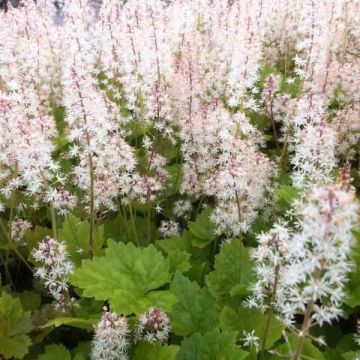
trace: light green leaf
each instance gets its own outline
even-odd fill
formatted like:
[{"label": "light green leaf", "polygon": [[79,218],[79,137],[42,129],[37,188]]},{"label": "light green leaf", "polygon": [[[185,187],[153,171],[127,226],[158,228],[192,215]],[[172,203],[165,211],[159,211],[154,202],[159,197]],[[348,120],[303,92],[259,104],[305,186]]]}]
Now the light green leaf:
[{"label": "light green leaf", "polygon": [[[59,239],[66,243],[70,258],[75,264],[76,266],[80,265],[82,259],[85,259],[89,257],[88,249],[89,247],[90,223],[86,221],[82,221],[78,218],[72,214],[68,214],[59,232]],[[104,243],[103,230],[104,232],[103,225],[98,227],[97,227],[95,235],[94,250],[94,255],[98,256],[102,254],[102,250],[101,249]]]},{"label": "light green leaf", "polygon": [[[243,332],[250,332],[254,330],[256,335],[260,340],[260,348],[262,345],[262,339],[264,331],[264,326],[266,322],[266,316],[256,309],[251,309],[240,306],[237,311],[227,306],[225,306],[220,315],[220,327],[224,330],[232,330],[237,331],[239,335],[239,339],[243,336]],[[265,347],[266,349],[272,346],[282,335],[283,327],[279,321],[273,316],[272,316]]]},{"label": "light green leaf", "polygon": [[7,359],[13,358],[22,359],[27,354],[29,346],[31,345],[31,340],[27,334],[31,331],[32,325],[30,311],[24,311],[20,299],[14,298],[6,292],[3,292],[0,297],[0,353]]},{"label": "light green leaf", "polygon": [[152,344],[141,342],[136,347],[133,360],[176,360],[176,355],[179,350],[179,346],[173,345],[167,346],[163,346],[158,343]]},{"label": "light green leaf", "polygon": [[[182,244],[180,241],[176,241],[172,237],[173,242],[168,239],[159,240],[155,243],[167,254],[167,258],[170,263],[170,273],[174,274],[177,271],[184,273],[188,271],[191,267],[190,260],[191,254],[188,252],[183,250]],[[176,248],[180,245],[181,247]]]},{"label": "light green leaf", "polygon": [[199,332],[203,333],[212,329],[217,325],[217,312],[215,300],[208,292],[206,288],[201,288],[194,282],[192,282],[187,278],[179,273],[176,273],[173,281],[171,285],[171,290],[176,296],[179,302],[173,306],[173,311],[169,314],[173,328],[173,332],[177,335],[184,336],[189,335],[195,332]]},{"label": "light green leaf", "polygon": [[197,247],[202,248],[206,246],[216,238],[215,231],[215,227],[214,223],[210,220],[210,216],[213,210],[209,205],[201,213],[197,215],[195,222],[189,221],[188,226],[190,231],[194,238],[193,237],[192,245]]},{"label": "light green leaf", "polygon": [[248,288],[254,279],[253,266],[252,262],[250,259],[248,251],[238,240],[233,240],[232,242],[221,245],[220,252],[215,258],[215,270],[206,276],[206,280],[210,293],[216,298],[219,308],[221,308],[230,301],[232,297],[238,297],[248,293]]},{"label": "light green leaf", "polygon": [[54,326],[55,328],[64,325],[71,326],[88,330],[92,329],[93,325],[97,323],[99,321],[99,317],[93,317],[86,319],[82,318],[66,317],[59,317],[48,321],[45,325],[41,326],[41,328],[46,328]]},{"label": "light green leaf", "polygon": [[244,351],[238,346],[236,344],[236,332],[227,331],[221,332],[217,329],[214,330],[203,335],[196,333],[182,341],[181,347],[176,360],[241,360],[247,357],[248,353]]},{"label": "light green leaf", "polygon": [[190,261],[189,261],[191,256],[190,254],[184,251],[180,250],[174,250],[176,251],[172,251],[167,254],[167,259],[169,259],[170,265],[170,272],[173,274],[177,271],[184,273],[188,271],[191,267]]},{"label": "light green leaf", "polygon": [[281,185],[277,190],[276,188],[275,194],[278,200],[279,205],[283,208],[290,208],[292,205],[293,201],[299,197],[300,193],[299,189],[286,185]]},{"label": "light green leaf", "polygon": [[45,353],[39,355],[38,360],[71,360],[71,355],[70,353],[64,345],[60,344],[59,345],[55,344],[52,344],[45,347]]},{"label": "light green leaf", "polygon": [[119,243],[109,240],[105,257],[95,258],[92,261],[83,259],[81,268],[77,269],[70,278],[72,284],[84,289],[83,296],[88,297],[93,297],[98,300],[109,300],[112,309],[120,314],[141,313],[146,310],[150,302],[154,301],[158,304],[168,302],[166,312],[177,299],[166,291],[154,291],[169,282],[170,276],[170,267],[169,263],[155,247],[151,245],[146,248],[137,248],[131,243],[127,244]]}]

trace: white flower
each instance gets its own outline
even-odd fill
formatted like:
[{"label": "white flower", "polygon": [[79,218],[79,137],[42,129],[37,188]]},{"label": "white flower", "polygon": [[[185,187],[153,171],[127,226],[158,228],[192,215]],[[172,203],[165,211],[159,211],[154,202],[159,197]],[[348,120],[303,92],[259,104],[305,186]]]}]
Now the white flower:
[{"label": "white flower", "polygon": [[134,328],[135,337],[135,341],[139,341],[141,340],[153,343],[157,341],[162,342],[167,342],[168,338],[171,331],[171,324],[169,319],[167,315],[162,311],[155,307],[151,307],[146,313],[142,314],[138,317],[138,322]]},{"label": "white flower", "polygon": [[255,334],[255,330],[250,331],[252,332],[246,332],[244,329],[243,334],[243,338],[242,336],[241,341],[245,347],[255,347],[256,351],[258,351],[259,347],[259,336],[258,338]]},{"label": "white flower", "polygon": [[105,306],[104,313],[100,321],[95,328],[95,333],[91,347],[91,360],[127,360],[128,358],[127,350],[129,343],[127,338],[129,333],[126,317],[120,317],[115,313],[109,312]]},{"label": "white flower", "polygon": [[73,272],[73,263],[68,258],[65,244],[57,241],[47,236],[39,245],[38,248],[33,250],[32,254],[36,261],[42,264],[35,272],[33,276],[40,278],[44,283],[55,300],[61,299],[61,302],[58,307],[65,311],[73,305],[71,300],[68,295],[64,296],[64,293],[67,293],[68,289],[68,282],[67,275]]},{"label": "white flower", "polygon": [[172,220],[163,220],[161,223],[159,230],[161,235],[165,238],[179,235],[180,232],[179,225],[178,223]]}]

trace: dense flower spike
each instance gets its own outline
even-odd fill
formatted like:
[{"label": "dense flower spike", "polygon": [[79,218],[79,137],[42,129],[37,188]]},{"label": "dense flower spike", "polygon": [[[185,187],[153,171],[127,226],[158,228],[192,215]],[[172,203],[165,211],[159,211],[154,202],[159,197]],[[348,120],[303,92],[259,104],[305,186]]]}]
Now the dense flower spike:
[{"label": "dense flower spike", "polygon": [[167,315],[162,311],[155,307],[151,307],[147,312],[143,314],[138,317],[138,321],[134,329],[135,338],[136,342],[142,340],[151,343],[158,342],[167,342],[168,338],[171,331],[171,324],[169,319]]},{"label": "dense flower spike", "polygon": [[73,263],[68,259],[68,255],[65,244],[57,241],[47,236],[39,245],[37,249],[34,249],[32,254],[34,258],[39,264],[39,266],[35,272],[35,277],[39,278],[44,284],[57,302],[60,309],[65,311],[72,305],[72,301],[69,296],[68,289],[69,286],[68,281],[68,276],[73,270]]},{"label": "dense flower spike", "polygon": [[272,307],[274,303],[281,295],[278,288],[279,277],[282,270],[282,267],[288,264],[289,248],[291,233],[285,224],[275,224],[269,232],[258,235],[258,247],[253,250],[252,257],[255,262],[255,270],[257,277],[257,281],[252,287],[253,296],[247,299],[245,305],[249,307],[259,307],[264,313],[271,305]]},{"label": "dense flower spike", "polygon": [[344,286],[347,281],[347,274],[352,268],[352,264],[349,258],[354,241],[352,230],[356,223],[358,207],[352,191],[343,190],[339,184],[324,186],[314,186],[306,198],[296,204],[295,215],[298,219],[299,230],[293,236],[288,245],[287,265],[281,268],[279,282],[282,295],[276,300],[278,309],[288,323],[293,322],[295,314],[309,312],[310,320],[319,324],[330,323],[342,314],[340,306],[344,299]]},{"label": "dense flower spike", "polygon": [[11,231],[12,238],[17,242],[21,244],[24,244],[23,237],[26,231],[32,227],[31,223],[29,221],[18,218],[15,218],[12,223],[11,226],[12,230]]},{"label": "dense flower spike", "polygon": [[129,331],[126,318],[120,317],[115,313],[108,311],[107,307],[104,307],[104,312],[100,321],[95,328],[95,334],[92,342],[91,355],[91,360],[124,360],[128,359],[127,348],[129,344],[128,339]]}]

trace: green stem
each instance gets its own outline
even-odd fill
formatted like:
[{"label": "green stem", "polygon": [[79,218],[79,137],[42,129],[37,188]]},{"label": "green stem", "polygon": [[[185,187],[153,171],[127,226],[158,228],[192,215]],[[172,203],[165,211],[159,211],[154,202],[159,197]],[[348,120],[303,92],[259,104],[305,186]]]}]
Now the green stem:
[{"label": "green stem", "polygon": [[86,133],[87,137],[87,141],[89,149],[88,148],[89,154],[88,152],[90,183],[90,190],[89,188],[90,195],[90,221],[89,242],[89,256],[91,260],[93,258],[94,248],[94,242],[95,220],[95,214],[94,193],[94,171],[93,160],[91,152],[90,143],[90,136],[88,132]]},{"label": "green stem", "polygon": [[296,347],[294,355],[292,359],[293,360],[298,360],[300,359],[305,340],[305,339],[308,334],[309,329],[311,325],[311,316],[313,309],[314,304],[312,300],[307,306],[305,314],[301,331]]},{"label": "green stem", "polygon": [[[53,237],[56,241],[57,239],[57,224],[55,208],[54,207],[52,201],[50,201],[49,205],[50,205],[51,223],[53,235]],[[50,192],[51,188],[47,179],[43,173],[42,172],[42,176],[46,190]]]},{"label": "green stem", "polygon": [[125,227],[124,225],[127,240],[130,241],[131,239],[130,232],[128,226],[128,220],[127,216],[126,211],[120,200],[118,203],[119,204],[119,208],[121,213],[124,218],[125,222],[124,220]]},{"label": "green stem", "polygon": [[131,204],[129,204],[130,217],[133,229],[134,234],[134,238],[135,242],[137,245],[138,246],[140,245],[139,242],[138,236],[136,228],[135,220]]},{"label": "green stem", "polygon": [[278,282],[279,273],[280,267],[278,264],[275,268],[274,280],[273,285],[273,290],[271,294],[270,301],[270,307],[269,312],[268,312],[263,334],[261,344],[261,349],[259,358],[261,359],[264,357],[266,344],[267,337],[270,329],[271,318],[273,314],[274,310],[274,306],[273,302],[276,297]]},{"label": "green stem", "polygon": [[150,234],[151,226],[151,203],[150,198],[147,203],[147,243],[150,244],[151,240]]},{"label": "green stem", "polygon": [[56,241],[57,239],[57,226],[56,213],[52,202],[50,202],[50,208],[51,216],[52,226],[53,236]]},{"label": "green stem", "polygon": [[3,228],[4,233],[7,237],[8,243],[7,241],[6,258],[5,257],[6,264],[8,264],[11,246],[12,238],[12,226],[14,215],[14,194],[15,196],[14,192],[11,196],[11,201],[9,218],[8,227],[8,231],[6,231],[5,227],[2,226]]}]

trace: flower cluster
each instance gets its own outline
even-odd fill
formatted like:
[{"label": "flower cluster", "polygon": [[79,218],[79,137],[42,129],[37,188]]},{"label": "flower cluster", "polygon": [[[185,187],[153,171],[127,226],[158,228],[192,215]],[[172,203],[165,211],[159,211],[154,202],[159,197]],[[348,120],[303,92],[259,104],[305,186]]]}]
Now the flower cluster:
[{"label": "flower cluster", "polygon": [[127,350],[128,344],[128,339],[127,339],[129,332],[127,321],[125,317],[120,317],[115,313],[108,311],[107,307],[104,307],[104,312],[100,321],[96,326],[94,338],[92,342],[91,355],[91,360],[127,360],[128,358]]},{"label": "flower cluster", "polygon": [[33,250],[32,254],[35,260],[40,264],[35,272],[35,277],[39,278],[44,284],[58,304],[61,309],[66,310],[67,307],[71,307],[73,301],[69,299],[68,286],[69,288],[68,280],[68,276],[73,270],[73,263],[68,259],[68,255],[65,244],[47,236],[39,245],[38,248]]},{"label": "flower cluster", "polygon": [[156,307],[152,307],[145,313],[140,315],[134,330],[135,341],[139,341],[142,340],[151,343],[158,342],[167,342],[168,338],[171,331],[171,325],[170,320],[166,314],[162,311]]},{"label": "flower cluster", "polygon": [[308,312],[311,320],[319,324],[330,323],[342,315],[341,306],[345,296],[344,287],[347,281],[347,275],[352,268],[352,264],[349,258],[354,241],[352,230],[356,223],[358,207],[353,192],[342,189],[341,183],[324,186],[314,186],[306,199],[299,201],[295,206],[295,215],[298,219],[297,225],[298,229],[292,236],[287,245],[286,265],[281,267],[279,277],[279,294],[276,300],[276,308],[287,324],[292,324],[296,314]]},{"label": "flower cluster", "polygon": [[32,227],[31,223],[28,221],[23,219],[17,218],[15,218],[12,223],[11,226],[11,235],[12,239],[13,239],[20,244],[24,245],[23,238],[23,237],[26,231]]},{"label": "flower cluster", "polygon": [[291,233],[285,224],[274,224],[273,228],[269,232],[260,234],[257,238],[258,242],[258,246],[253,250],[251,255],[255,263],[255,270],[257,281],[252,287],[252,296],[247,299],[245,305],[248,307],[255,307],[259,308],[264,312],[277,301],[278,298],[282,296],[279,292],[278,285],[280,274],[282,270],[282,267],[288,264],[289,248]]},{"label": "flower cluster", "polygon": [[159,230],[161,235],[165,238],[179,235],[180,232],[179,225],[176,221],[172,220],[163,220],[161,223]]}]

